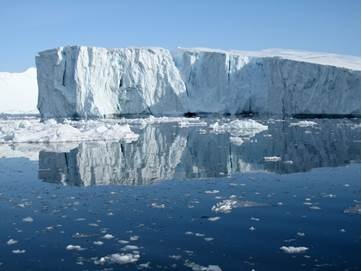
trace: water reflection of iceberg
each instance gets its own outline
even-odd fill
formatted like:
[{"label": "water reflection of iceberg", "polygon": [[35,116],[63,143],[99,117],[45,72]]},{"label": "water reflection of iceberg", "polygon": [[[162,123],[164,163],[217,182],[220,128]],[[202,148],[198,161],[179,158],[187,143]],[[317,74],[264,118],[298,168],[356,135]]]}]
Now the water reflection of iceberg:
[{"label": "water reflection of iceberg", "polygon": [[[269,123],[269,129],[244,142],[239,146],[231,142],[229,134],[200,133],[198,127],[191,127],[186,129],[169,125],[147,126],[140,132],[140,136],[137,142],[129,143],[107,143],[83,142],[70,151],[62,153],[41,151],[39,155],[39,178],[45,181],[81,186],[107,184],[123,184],[132,185],[147,184],[157,181],[175,178],[205,178],[225,176],[248,171],[267,171],[279,173],[289,173],[306,171],[317,167],[340,166],[350,162],[360,160],[360,128],[349,121],[341,120],[319,120],[317,127],[306,127],[290,126],[288,121]],[[263,159],[269,156],[279,156],[281,161],[271,162]]]}]

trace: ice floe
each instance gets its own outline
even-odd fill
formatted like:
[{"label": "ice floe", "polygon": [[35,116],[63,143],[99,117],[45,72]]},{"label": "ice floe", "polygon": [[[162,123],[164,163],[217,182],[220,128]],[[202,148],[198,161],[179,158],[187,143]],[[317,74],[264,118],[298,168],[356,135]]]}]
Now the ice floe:
[{"label": "ice floe", "polygon": [[140,257],[139,253],[115,253],[110,255],[99,258],[101,259],[97,259],[93,262],[96,264],[101,264],[99,265],[108,264],[106,263],[110,264],[114,263],[115,264],[125,264],[137,262],[140,258]]},{"label": "ice floe", "polygon": [[18,243],[18,241],[13,239],[9,239],[6,243],[8,245],[13,245],[17,243]]},{"label": "ice floe", "polygon": [[283,246],[279,248],[286,253],[291,254],[303,253],[309,249],[309,248],[302,246],[297,247],[291,246]]},{"label": "ice floe", "polygon": [[43,143],[66,142],[95,141],[116,141],[123,140],[127,142],[131,142],[138,139],[138,135],[131,131],[130,126],[126,124],[109,123],[102,121],[95,121],[91,120],[87,121],[70,121],[58,122],[52,119],[42,122],[36,119],[31,120],[0,120],[0,143]]},{"label": "ice floe", "polygon": [[262,206],[265,204],[262,204],[250,201],[246,201],[238,200],[231,196],[229,199],[226,199],[220,202],[219,202],[212,206],[212,211],[220,213],[225,213],[225,214],[229,213],[235,208],[244,208],[251,207]]},{"label": "ice floe", "polygon": [[82,246],[76,245],[74,245],[70,244],[66,246],[66,250],[69,250],[82,251],[87,249],[80,247]]}]

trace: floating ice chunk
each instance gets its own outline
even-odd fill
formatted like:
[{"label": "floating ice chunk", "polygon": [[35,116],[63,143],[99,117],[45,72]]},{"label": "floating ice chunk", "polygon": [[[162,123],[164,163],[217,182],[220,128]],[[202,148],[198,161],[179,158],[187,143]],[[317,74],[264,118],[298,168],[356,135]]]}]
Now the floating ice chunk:
[{"label": "floating ice chunk", "polygon": [[99,260],[95,260],[94,263],[97,264],[113,263],[118,264],[125,264],[137,262],[139,260],[140,256],[138,253],[115,253],[108,256],[101,257]]},{"label": "floating ice chunk", "polygon": [[254,231],[256,229],[254,228],[256,227],[253,226],[249,227],[250,232],[251,231]]},{"label": "floating ice chunk", "polygon": [[204,192],[207,194],[216,194],[220,192],[219,190],[208,190]]},{"label": "floating ice chunk", "polygon": [[165,208],[165,204],[151,203],[151,207],[154,208],[158,208],[162,209]]},{"label": "floating ice chunk", "polygon": [[87,249],[80,247],[82,246],[77,245],[73,245],[71,244],[66,246],[66,250],[69,250],[82,251]]},{"label": "floating ice chunk", "polygon": [[50,120],[43,122],[35,119],[28,121],[32,124],[24,126],[19,124],[19,120],[4,120],[0,122],[1,126],[0,133],[0,143],[46,143],[69,142],[92,141],[114,141],[123,140],[129,142],[134,141],[138,139],[138,135],[131,131],[129,124],[121,124],[103,121],[95,121],[91,120],[87,121],[64,121],[64,123],[58,123],[54,120]]},{"label": "floating ice chunk", "polygon": [[235,200],[227,199],[222,201],[217,203],[217,204],[212,207],[212,211],[216,212],[225,213],[230,213],[232,209],[237,207],[238,206],[238,202]]},{"label": "floating ice chunk", "polygon": [[127,245],[121,249],[125,251],[130,250],[138,250],[139,249],[138,246],[132,245]]},{"label": "floating ice chunk", "polygon": [[139,236],[135,235],[133,236],[131,236],[130,239],[131,241],[135,241],[139,240]]},{"label": "floating ice chunk", "polygon": [[290,123],[289,126],[294,127],[299,127],[304,128],[309,127],[313,127],[319,124],[315,123],[317,122],[312,121],[308,121],[304,120],[305,121],[294,122],[296,123]]},{"label": "floating ice chunk", "polygon": [[122,240],[117,241],[121,244],[128,244],[129,242],[130,241]]},{"label": "floating ice chunk", "polygon": [[9,239],[6,243],[8,244],[6,245],[13,245],[17,243],[18,243],[18,241],[13,239]]},{"label": "floating ice chunk", "polygon": [[207,237],[203,239],[208,242],[209,242],[214,240],[215,239],[211,237]]},{"label": "floating ice chunk", "polygon": [[35,220],[33,218],[29,216],[30,217],[23,218],[22,221],[27,223],[31,223]]},{"label": "floating ice chunk", "polygon": [[221,218],[217,216],[215,217],[210,217],[209,216],[208,221],[212,221],[212,222],[216,221],[220,219]]},{"label": "floating ice chunk", "polygon": [[217,203],[212,207],[212,211],[222,213],[229,213],[235,208],[245,208],[250,207],[263,206],[263,204],[255,203],[257,202],[247,201],[243,201],[237,200],[230,198]]},{"label": "floating ice chunk", "polygon": [[264,157],[264,161],[267,162],[276,162],[281,161],[281,158],[277,156],[272,156],[268,157]]},{"label": "floating ice chunk", "polygon": [[210,127],[214,133],[228,133],[232,135],[232,137],[247,138],[251,138],[255,136],[255,135],[268,129],[268,126],[262,124],[254,120],[250,119],[238,119],[230,122],[222,123],[216,122],[210,125]]},{"label": "floating ice chunk", "polygon": [[301,232],[297,232],[297,235],[303,237],[305,236],[305,233]]},{"label": "floating ice chunk", "polygon": [[107,240],[112,239],[115,237],[111,234],[106,234],[102,237],[105,239],[109,239]]},{"label": "floating ice chunk", "polygon": [[308,248],[303,246],[296,247],[292,246],[283,246],[279,248],[286,253],[291,254],[303,253],[308,250]]},{"label": "floating ice chunk", "polygon": [[207,123],[205,121],[201,121],[197,118],[198,119],[191,119],[185,118],[187,119],[181,119],[181,121],[179,121],[179,126],[183,128],[197,126],[207,126]]},{"label": "floating ice chunk", "polygon": [[12,250],[12,253],[17,254],[23,254],[27,251],[25,250],[15,249],[17,250]]},{"label": "floating ice chunk", "polygon": [[180,255],[170,255],[169,258],[177,260],[181,259],[183,257]]},{"label": "floating ice chunk", "polygon": [[207,267],[203,266],[200,265],[195,263],[188,260],[187,259],[184,263],[185,266],[190,268],[194,271],[222,271],[222,269],[217,265],[208,265]]},{"label": "floating ice chunk", "polygon": [[344,213],[351,214],[361,214],[361,205],[359,204],[355,204],[357,205],[348,208],[344,210]]},{"label": "floating ice chunk", "polygon": [[101,241],[94,241],[93,244],[99,246],[103,245],[104,243]]}]

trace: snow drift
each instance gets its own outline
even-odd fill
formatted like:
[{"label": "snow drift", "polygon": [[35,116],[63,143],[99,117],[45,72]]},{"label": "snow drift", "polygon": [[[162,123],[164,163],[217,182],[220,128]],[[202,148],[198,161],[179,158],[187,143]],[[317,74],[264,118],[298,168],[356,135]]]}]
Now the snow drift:
[{"label": "snow drift", "polygon": [[73,46],[59,48],[40,52],[36,58],[39,91],[38,108],[43,118],[56,117],[101,117],[131,114],[180,115],[190,112],[195,113],[228,113],[232,114],[251,113],[289,115],[303,114],[334,115],[360,115],[360,84],[359,57],[345,57],[336,55],[289,51],[267,50],[259,52],[244,52],[203,49],[178,49],[172,52],[161,48],[132,48],[110,49],[90,47]]}]

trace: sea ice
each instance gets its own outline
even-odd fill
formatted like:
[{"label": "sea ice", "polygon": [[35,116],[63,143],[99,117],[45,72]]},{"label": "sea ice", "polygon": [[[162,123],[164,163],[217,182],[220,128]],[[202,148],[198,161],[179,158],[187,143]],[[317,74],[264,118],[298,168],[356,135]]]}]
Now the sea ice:
[{"label": "sea ice", "polygon": [[296,247],[292,246],[283,246],[279,248],[286,253],[291,254],[303,253],[304,252],[308,250],[308,248],[303,246]]},{"label": "sea ice", "polygon": [[33,120],[4,120],[0,121],[0,143],[37,143],[68,142],[91,141],[114,141],[123,140],[127,142],[131,142],[138,139],[138,135],[132,132],[128,124],[106,123],[103,121],[91,121],[93,120],[79,122],[75,121],[66,121],[63,123],[59,123],[54,120],[48,120],[44,122],[35,119]]}]

